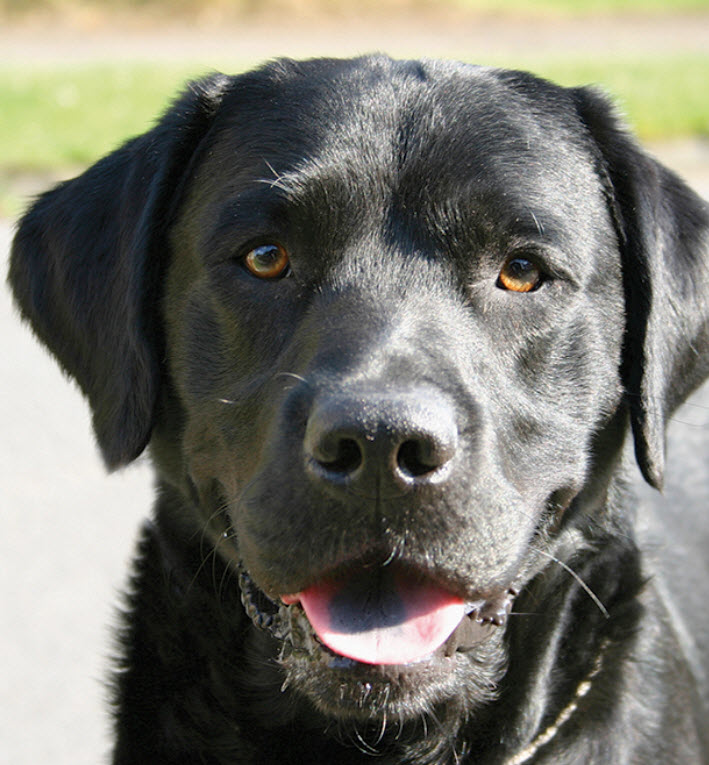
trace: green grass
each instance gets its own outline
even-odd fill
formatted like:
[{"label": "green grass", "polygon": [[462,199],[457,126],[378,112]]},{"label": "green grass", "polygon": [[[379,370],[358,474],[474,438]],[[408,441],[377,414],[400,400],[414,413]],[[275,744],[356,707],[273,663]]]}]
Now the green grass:
[{"label": "green grass", "polygon": [[164,107],[191,73],[190,69],[118,63],[114,65],[93,65],[77,69],[0,69],[0,100],[4,116],[0,124],[0,172],[11,173],[40,171],[85,164],[116,147],[122,141],[149,128]]},{"label": "green grass", "polygon": [[529,69],[560,84],[568,86],[584,84],[599,85],[614,98],[634,131],[645,141],[696,136],[709,137],[709,102],[707,87],[709,83],[709,52],[703,53],[665,55],[652,58],[648,56],[630,57],[611,57],[594,60],[586,58],[575,59],[567,57],[557,59],[518,61],[513,66]]},{"label": "green grass", "polygon": [[4,68],[0,65],[0,103],[3,109],[0,124],[0,217],[14,218],[22,211],[28,197],[47,185],[41,177],[54,179],[72,175],[119,145],[128,138],[149,129],[176,93],[196,71],[186,67],[117,63],[88,66],[76,69]]},{"label": "green grass", "polygon": [[[81,168],[114,148],[127,138],[148,129],[186,80],[201,73],[198,67],[187,65],[116,63],[73,68],[23,69],[0,66],[0,103],[3,109],[0,124],[0,215],[16,214],[19,210],[16,180],[26,175],[59,174]],[[706,94],[709,52],[674,56],[590,59],[546,58],[488,61],[483,63],[529,69],[565,85],[598,83],[611,94],[642,139],[660,139],[690,136],[709,136],[709,99]],[[246,68],[246,63],[223,68],[229,71]]]}]

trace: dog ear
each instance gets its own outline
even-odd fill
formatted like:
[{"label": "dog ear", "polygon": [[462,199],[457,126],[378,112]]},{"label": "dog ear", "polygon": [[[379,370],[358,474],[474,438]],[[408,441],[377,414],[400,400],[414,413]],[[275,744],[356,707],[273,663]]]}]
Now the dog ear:
[{"label": "dog ear", "polygon": [[599,162],[599,172],[605,181],[621,247],[626,301],[626,332],[622,376],[629,404],[637,461],[647,482],[658,489],[662,487],[665,453],[665,425],[672,412],[709,374],[709,206],[674,174],[642,150],[616,117],[613,108],[603,96],[592,89],[583,88],[573,91],[577,109],[594,140]]},{"label": "dog ear", "polygon": [[166,230],[181,180],[201,139],[206,133],[230,81],[224,75],[215,75],[195,83],[171,106],[152,130],[126,143],[75,179],[62,184],[40,197],[21,221],[11,251],[9,281],[22,314],[68,374],[74,377],[91,404],[95,432],[107,467],[116,468],[136,458],[149,442],[161,375],[161,333],[157,317],[159,282],[166,256]]}]

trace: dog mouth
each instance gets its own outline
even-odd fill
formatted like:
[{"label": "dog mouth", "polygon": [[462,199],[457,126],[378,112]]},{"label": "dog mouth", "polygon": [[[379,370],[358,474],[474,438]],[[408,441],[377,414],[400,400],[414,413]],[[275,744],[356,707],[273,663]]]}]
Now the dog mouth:
[{"label": "dog mouth", "polygon": [[321,579],[300,592],[282,594],[275,602],[258,588],[242,564],[239,571],[242,604],[253,623],[283,643],[281,655],[287,652],[314,659],[326,659],[331,666],[340,669],[365,665],[411,665],[471,651],[486,641],[506,623],[517,591],[511,587],[490,595],[464,599],[447,588],[403,566],[393,563],[387,566],[360,565]]}]

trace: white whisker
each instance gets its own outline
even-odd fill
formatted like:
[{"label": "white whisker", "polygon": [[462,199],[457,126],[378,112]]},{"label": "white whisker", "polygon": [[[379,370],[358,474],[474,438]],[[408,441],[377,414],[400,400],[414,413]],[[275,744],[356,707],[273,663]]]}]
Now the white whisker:
[{"label": "white whisker", "polygon": [[302,376],[295,373],[289,372],[280,372],[274,375],[274,379],[280,377],[289,377],[304,383],[309,384],[306,378]]},{"label": "white whisker", "polygon": [[578,574],[565,563],[551,554],[538,548],[531,548],[540,554],[550,559],[556,563],[571,575],[586,592],[606,618],[610,618],[608,611],[600,600],[591,589]]}]

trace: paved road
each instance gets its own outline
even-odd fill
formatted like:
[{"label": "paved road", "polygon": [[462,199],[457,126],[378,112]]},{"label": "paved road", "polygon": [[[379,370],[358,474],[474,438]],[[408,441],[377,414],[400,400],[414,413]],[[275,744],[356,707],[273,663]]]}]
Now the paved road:
[{"label": "paved road", "polygon": [[[3,352],[0,356],[0,476],[2,516],[0,559],[2,563],[0,623],[0,765],[92,765],[104,761],[109,741],[104,688],[110,650],[110,630],[138,526],[150,507],[150,473],[145,463],[106,477],[93,443],[86,406],[72,384],[66,380],[17,319],[4,284],[0,296],[0,334]],[[657,152],[688,176],[709,199],[709,164],[706,146],[699,144],[657,147]],[[709,429],[708,398],[705,394],[701,406],[688,413],[693,431]],[[9,224],[0,222],[0,254],[8,251],[11,232]]]},{"label": "paved road", "polygon": [[[37,765],[48,761],[56,765],[96,765],[107,746],[108,725],[103,687],[110,648],[109,624],[115,623],[116,593],[125,581],[127,566],[139,522],[150,509],[150,473],[143,463],[107,478],[94,447],[86,406],[77,392],[17,318],[4,285],[0,297],[0,423],[0,476],[2,519],[0,538],[0,620],[0,762],[4,765]],[[10,238],[10,226],[0,223],[0,246],[3,275]]]},{"label": "paved road", "polygon": [[538,56],[541,51],[554,56],[594,53],[599,56],[706,51],[709,22],[709,14],[643,15],[632,14],[619,17],[582,19],[540,16],[520,19],[505,13],[479,16],[432,8],[429,12],[372,16],[317,18],[274,14],[269,18],[258,17],[227,24],[206,20],[199,24],[171,24],[165,20],[146,29],[131,25],[79,23],[55,25],[50,29],[33,26],[0,28],[0,48],[4,62],[20,62],[25,66],[55,62],[62,64],[103,59],[114,60],[125,57],[149,60],[207,61],[214,67],[216,61],[258,61],[274,56],[352,55],[379,50],[398,56],[431,56],[456,57],[483,62],[491,58]]}]

